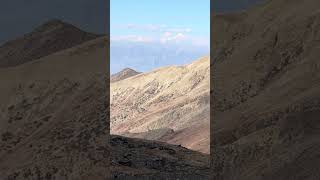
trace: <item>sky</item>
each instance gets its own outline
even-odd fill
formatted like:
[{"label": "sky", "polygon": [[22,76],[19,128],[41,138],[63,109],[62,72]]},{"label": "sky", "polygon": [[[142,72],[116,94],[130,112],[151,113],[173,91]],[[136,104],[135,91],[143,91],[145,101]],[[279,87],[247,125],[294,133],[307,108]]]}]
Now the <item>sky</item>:
[{"label": "sky", "polygon": [[187,64],[202,56],[209,55],[210,51],[210,0],[203,0],[199,1],[195,0],[135,0],[111,0],[110,9],[110,33],[111,41],[110,58],[111,73],[115,73],[127,67],[144,72],[163,66]]},{"label": "sky", "polygon": [[[210,0],[1,0],[0,5],[0,25],[1,29],[0,38],[0,45],[30,32],[47,21],[54,19],[60,19],[76,26],[83,30],[99,34],[109,34],[109,19],[111,27],[111,72],[116,72],[126,67],[131,67],[139,71],[148,71],[158,67],[174,64],[186,64],[201,56],[209,54],[209,22]],[[212,0],[211,7],[211,11],[220,12],[237,11],[263,0]],[[109,18],[109,6],[111,18]]]},{"label": "sky", "polygon": [[[181,23],[180,26],[186,26],[191,23],[200,23],[196,28],[200,29],[205,26],[204,21],[198,18],[203,17],[209,4],[209,0],[148,0],[63,0],[0,0],[0,25],[1,29],[0,38],[0,44],[18,37],[31,31],[38,26],[51,19],[60,19],[77,26],[86,31],[102,34],[103,33],[108,33],[109,9],[110,3],[113,5],[115,21],[128,22],[138,19],[138,23],[148,24],[153,22],[155,15],[157,22],[164,22],[163,24],[175,23],[178,19]],[[211,0],[212,11],[220,12],[233,11],[243,9],[262,0]],[[115,32],[121,33],[119,30]],[[147,15],[144,18],[143,14]]]}]

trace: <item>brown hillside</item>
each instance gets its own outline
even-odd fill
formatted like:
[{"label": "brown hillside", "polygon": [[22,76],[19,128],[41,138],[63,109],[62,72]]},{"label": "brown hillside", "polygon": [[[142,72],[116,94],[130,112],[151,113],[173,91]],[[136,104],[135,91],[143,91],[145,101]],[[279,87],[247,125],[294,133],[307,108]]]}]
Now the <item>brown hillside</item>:
[{"label": "brown hillside", "polygon": [[[320,2],[316,0],[293,1],[281,0],[270,0],[264,4],[239,14],[240,18],[230,21],[227,17],[231,15],[212,15],[214,32],[217,34],[212,37],[217,37],[222,34],[216,42],[213,53],[213,116],[211,130],[211,146],[213,179],[264,180],[277,179],[281,180],[294,179],[319,179],[320,131],[319,115],[320,81],[319,67],[320,47],[320,14],[319,10]],[[229,25],[221,32],[221,23]]]},{"label": "brown hillside", "polygon": [[209,171],[208,164],[209,156],[180,147],[157,142],[114,136],[109,136],[109,115],[107,110],[109,100],[107,96],[108,80],[106,76],[109,72],[105,63],[109,53],[107,47],[108,40],[104,37],[95,39],[41,58],[13,67],[0,69],[0,81],[2,85],[0,91],[0,179],[7,180],[46,179],[101,180],[125,177],[140,179],[157,177],[170,178],[194,178],[207,179]]},{"label": "brown hillside", "polygon": [[110,81],[111,83],[125,79],[136,75],[141,73],[129,68],[126,68],[124,69],[119,72],[112,75],[111,74]]},{"label": "brown hillside", "polygon": [[6,43],[0,46],[0,67],[10,67],[22,64],[51,54],[80,44],[86,41],[94,39],[98,37],[98,35],[93,34],[85,32],[70,24],[63,22],[59,20],[51,20],[42,25],[37,28],[32,32],[22,37]]},{"label": "brown hillside", "polygon": [[[111,84],[110,100],[111,104],[111,133],[115,134],[154,140],[159,140],[170,143],[178,144],[191,149],[209,153],[209,129],[210,125],[209,120],[209,80],[210,70],[209,66],[210,62],[209,57],[204,57],[188,65],[163,67],[147,73],[143,73]],[[195,138],[186,138],[191,136]]]},{"label": "brown hillside", "polygon": [[[108,157],[108,142],[109,132],[106,120],[107,115],[105,110],[107,106],[106,85],[103,75],[105,71],[101,59],[106,58],[106,46],[96,45],[108,43],[105,38],[100,38],[61,52],[16,67],[0,69],[0,75],[2,86],[0,96],[1,101],[0,108],[1,112],[0,123],[0,147],[0,179],[34,179],[38,178],[75,179],[83,179],[105,177],[110,173],[106,170],[109,165]],[[97,48],[89,49],[94,45]]]}]

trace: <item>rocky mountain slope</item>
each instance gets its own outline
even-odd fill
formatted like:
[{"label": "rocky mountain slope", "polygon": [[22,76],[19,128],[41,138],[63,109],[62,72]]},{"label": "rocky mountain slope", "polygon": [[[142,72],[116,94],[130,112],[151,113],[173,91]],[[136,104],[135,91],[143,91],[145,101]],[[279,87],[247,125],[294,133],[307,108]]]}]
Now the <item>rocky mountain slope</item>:
[{"label": "rocky mountain slope", "polygon": [[11,67],[44,57],[51,54],[74,46],[82,43],[96,38],[100,36],[91,33],[85,32],[70,24],[63,22],[59,20],[52,20],[45,23],[37,28],[32,32],[28,34],[23,37],[8,42],[4,44],[0,47],[0,67]]},{"label": "rocky mountain slope", "polygon": [[139,74],[123,80],[111,83],[110,95],[111,111],[111,134],[123,135],[129,137],[135,137],[152,140],[157,140],[173,144],[180,144],[185,147],[206,153],[209,153],[210,132],[209,107],[209,85],[210,70],[209,66],[210,62],[209,57],[204,57],[195,61],[191,64],[182,66],[173,66],[165,67],[146,73]]},{"label": "rocky mountain slope", "polygon": [[155,142],[109,135],[109,119],[108,108],[109,104],[108,89],[109,81],[107,77],[108,71],[105,59],[109,56],[107,45],[108,41],[107,37],[101,37],[49,55],[14,67],[0,68],[0,80],[1,84],[0,97],[0,180],[11,180],[42,179],[101,180],[126,177],[141,179],[147,179],[156,177],[166,179],[174,179],[179,178],[190,179],[195,178],[208,179],[209,168],[208,155],[191,151],[181,147]]},{"label": "rocky mountain slope", "polygon": [[157,179],[168,179],[173,180],[180,179],[193,180],[200,179],[204,180],[209,179],[209,164],[210,159],[208,155],[197,152],[194,152],[188,149],[179,146],[162,143],[154,141],[150,141],[138,139],[135,139],[112,135],[110,140],[111,150],[111,171],[112,175],[111,178],[123,180],[130,179],[142,180]]},{"label": "rocky mountain slope", "polygon": [[319,111],[320,85],[319,61],[320,35],[320,2],[315,0],[300,1],[296,0],[289,1],[285,0],[269,0],[264,4],[238,14],[228,14],[212,15],[213,21],[213,37],[217,37],[213,41],[213,77],[213,91],[212,107],[213,115],[211,129],[212,179],[264,180],[275,179],[283,180],[290,179],[319,179],[320,131]]},{"label": "rocky mountain slope", "polygon": [[129,68],[126,68],[124,69],[119,72],[112,75],[111,74],[110,81],[111,83],[125,79],[136,75],[141,73]]},{"label": "rocky mountain slope", "polygon": [[109,134],[106,110],[107,106],[106,85],[104,63],[101,59],[106,58],[106,38],[101,38],[75,47],[13,68],[4,68],[0,70],[2,86],[0,96],[1,101],[0,108],[1,112],[0,123],[0,179],[101,179],[109,174],[108,168],[109,164],[109,155],[108,140]]}]

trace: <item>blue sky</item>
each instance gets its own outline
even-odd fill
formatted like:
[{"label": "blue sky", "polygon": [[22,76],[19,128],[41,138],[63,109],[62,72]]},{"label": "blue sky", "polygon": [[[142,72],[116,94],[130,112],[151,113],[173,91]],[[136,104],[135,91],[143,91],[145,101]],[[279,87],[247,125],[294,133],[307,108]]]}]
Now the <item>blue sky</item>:
[{"label": "blue sky", "polygon": [[129,67],[133,68],[139,71],[149,71],[155,68],[174,64],[178,65],[188,63],[202,56],[209,54],[210,42],[210,0],[202,0],[200,1],[194,0],[111,0],[110,13],[111,57],[111,73],[114,73],[124,68]]}]

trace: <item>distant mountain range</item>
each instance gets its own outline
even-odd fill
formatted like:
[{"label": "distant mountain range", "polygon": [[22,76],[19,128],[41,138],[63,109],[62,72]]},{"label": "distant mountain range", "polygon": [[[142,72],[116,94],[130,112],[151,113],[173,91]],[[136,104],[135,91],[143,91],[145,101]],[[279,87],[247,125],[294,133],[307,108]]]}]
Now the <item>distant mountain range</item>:
[{"label": "distant mountain range", "polygon": [[190,44],[184,45],[163,44],[159,43],[152,42],[148,43],[132,42],[111,42],[110,47],[111,54],[110,55],[110,60],[111,72],[115,73],[129,66],[134,69],[143,72],[147,72],[159,67],[168,66],[174,64],[186,64],[190,63],[195,59],[202,56],[210,53],[209,47],[195,47]]}]

